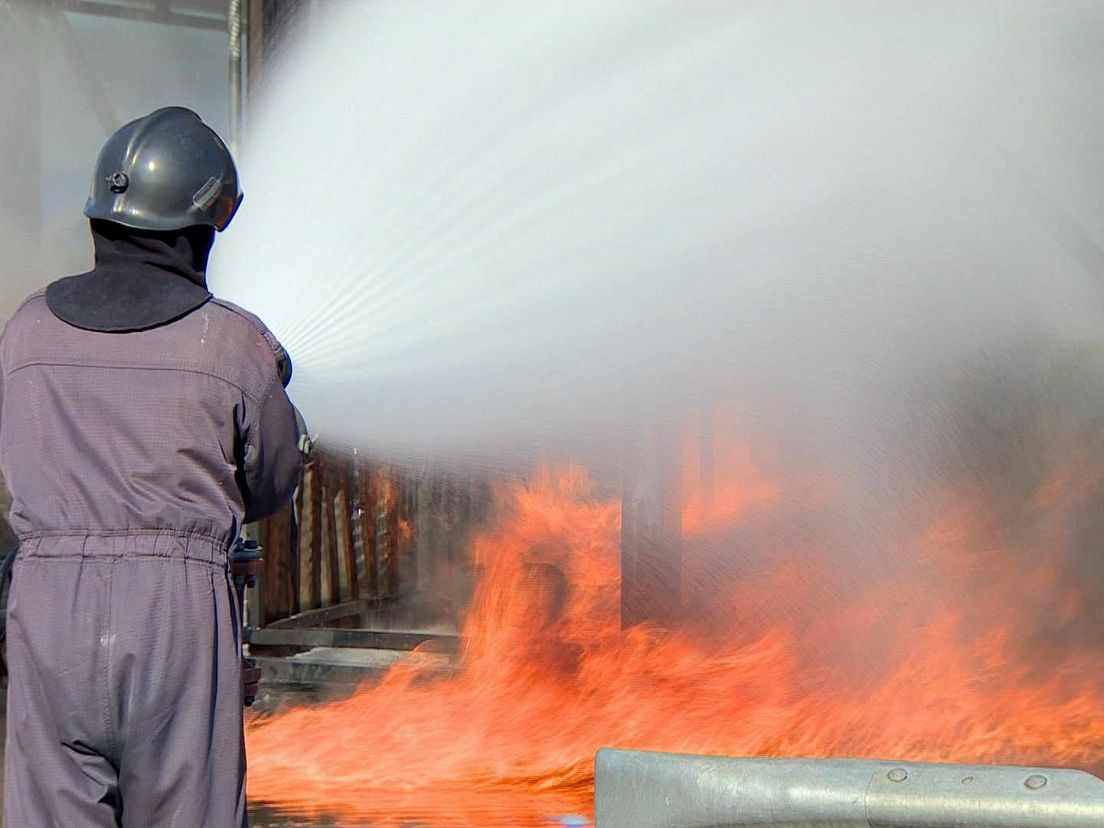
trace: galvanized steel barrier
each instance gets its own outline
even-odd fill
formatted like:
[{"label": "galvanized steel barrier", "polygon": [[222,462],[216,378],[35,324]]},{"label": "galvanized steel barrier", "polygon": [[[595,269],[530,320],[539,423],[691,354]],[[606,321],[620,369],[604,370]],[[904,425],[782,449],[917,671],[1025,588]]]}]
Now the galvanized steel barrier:
[{"label": "galvanized steel barrier", "polygon": [[1104,781],[1082,771],[976,765],[949,765],[861,760],[747,759],[685,755],[602,749],[596,757],[596,828],[821,828],[1102,828],[1104,824]]}]

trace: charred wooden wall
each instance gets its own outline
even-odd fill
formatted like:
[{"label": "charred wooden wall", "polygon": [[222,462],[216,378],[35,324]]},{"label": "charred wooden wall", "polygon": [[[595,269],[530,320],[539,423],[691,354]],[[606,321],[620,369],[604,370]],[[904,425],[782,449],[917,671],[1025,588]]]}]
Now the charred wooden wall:
[{"label": "charred wooden wall", "polygon": [[298,613],[362,599],[383,599],[398,596],[398,562],[411,538],[401,528],[409,523],[397,493],[402,484],[398,475],[387,466],[354,461],[347,456],[321,451],[306,465],[294,502],[279,514],[259,524],[259,538],[264,549],[265,567],[260,594],[261,622],[266,624]]},{"label": "charred wooden wall", "polygon": [[490,503],[489,482],[481,475],[469,472],[432,473],[404,471],[351,454],[317,450],[305,468],[293,503],[280,513],[258,525],[258,537],[264,549],[265,564],[260,586],[252,598],[251,624],[268,625],[302,613],[359,602],[385,603],[398,601],[435,603],[445,615],[458,613],[466,596],[467,538],[486,516]]}]

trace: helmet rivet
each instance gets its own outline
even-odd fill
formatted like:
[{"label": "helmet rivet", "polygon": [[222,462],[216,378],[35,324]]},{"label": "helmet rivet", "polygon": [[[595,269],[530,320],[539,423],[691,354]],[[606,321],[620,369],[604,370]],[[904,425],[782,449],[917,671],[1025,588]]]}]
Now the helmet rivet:
[{"label": "helmet rivet", "polygon": [[127,174],[123,172],[116,172],[107,179],[111,192],[116,193],[122,193],[126,191],[129,185],[129,178]]}]

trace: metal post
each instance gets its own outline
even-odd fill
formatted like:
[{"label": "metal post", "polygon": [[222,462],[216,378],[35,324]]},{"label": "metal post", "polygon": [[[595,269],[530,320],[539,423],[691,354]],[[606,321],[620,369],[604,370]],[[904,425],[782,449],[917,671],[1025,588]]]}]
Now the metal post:
[{"label": "metal post", "polygon": [[229,142],[231,150],[235,155],[239,152],[243,133],[244,73],[243,69],[244,57],[243,42],[246,32],[247,20],[243,0],[228,0],[227,20],[229,39]]}]

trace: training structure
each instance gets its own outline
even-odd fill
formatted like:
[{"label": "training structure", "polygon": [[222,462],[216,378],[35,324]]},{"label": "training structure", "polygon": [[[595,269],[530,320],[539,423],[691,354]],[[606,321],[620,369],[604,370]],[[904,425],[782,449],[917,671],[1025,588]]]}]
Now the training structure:
[{"label": "training structure", "polygon": [[314,647],[407,650],[430,641],[446,651],[456,649],[455,618],[451,609],[463,600],[463,543],[466,529],[480,517],[489,502],[489,488],[479,476],[460,472],[401,474],[389,465],[320,449],[307,464],[293,505],[256,527],[265,560],[264,575],[250,597],[248,638],[253,649]]}]

